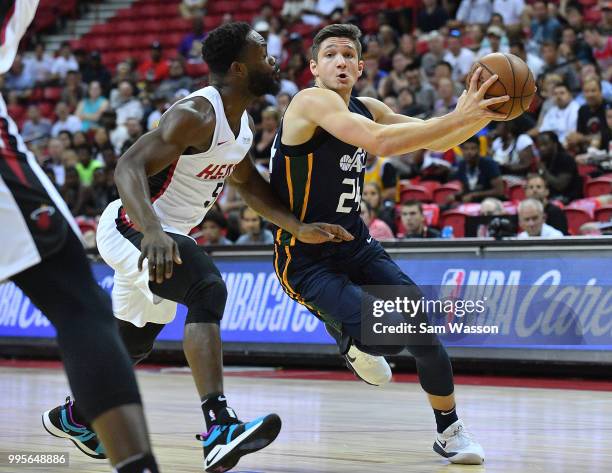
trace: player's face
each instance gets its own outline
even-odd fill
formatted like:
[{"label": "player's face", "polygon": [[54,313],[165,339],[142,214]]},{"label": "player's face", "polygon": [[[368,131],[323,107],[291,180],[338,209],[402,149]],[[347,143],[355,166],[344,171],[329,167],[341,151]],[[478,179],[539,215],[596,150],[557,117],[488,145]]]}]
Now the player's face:
[{"label": "player's face", "polygon": [[248,37],[249,43],[247,47],[248,61],[247,60],[248,74],[248,81],[247,88],[252,95],[257,96],[268,94],[276,95],[280,90],[281,81],[279,67],[276,63],[274,57],[268,55],[267,50],[267,45],[263,37],[255,31],[251,31]]},{"label": "player's face", "polygon": [[416,233],[420,231],[422,227],[424,221],[424,217],[419,211],[418,206],[403,206],[401,212],[401,216],[402,222],[405,228],[411,233]]},{"label": "player's face", "polygon": [[357,48],[350,38],[332,37],[325,40],[321,43],[318,54],[317,61],[311,60],[310,65],[311,72],[315,78],[318,85],[325,88],[336,91],[350,91],[359,78],[362,74],[364,65],[363,61],[359,60]]},{"label": "player's face", "polygon": [[529,206],[522,210],[519,214],[519,222],[521,227],[525,229],[530,236],[539,236],[544,222],[544,216],[535,207]]}]

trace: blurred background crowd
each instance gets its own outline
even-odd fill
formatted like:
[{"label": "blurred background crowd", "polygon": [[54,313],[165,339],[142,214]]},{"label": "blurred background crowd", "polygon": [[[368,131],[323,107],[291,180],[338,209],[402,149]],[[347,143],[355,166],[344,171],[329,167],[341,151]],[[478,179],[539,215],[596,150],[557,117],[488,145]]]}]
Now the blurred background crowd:
[{"label": "blurred background crowd", "polygon": [[[137,0],[92,27],[89,32],[50,51],[42,39],[44,34],[69,28],[57,13],[72,4],[69,15],[77,19],[95,2],[42,0],[35,27],[10,71],[0,78],[0,88],[26,142],[59,190],[94,246],[96,220],[106,205],[118,197],[113,178],[116,161],[142,134],[156,127],[161,115],[169,106],[207,83],[208,71],[200,56],[201,42],[212,28],[232,20],[249,21],[267,40],[269,52],[281,64],[282,88],[278,95],[261,97],[249,110],[257,127],[252,154],[262,174],[266,175],[275,131],[292,96],[313,83],[309,67],[311,37],[327,23],[350,22],[362,28],[364,72],[355,87],[354,95],[376,97],[396,112],[425,119],[453,111],[467,75],[475,59],[492,52],[511,52],[526,61],[537,79],[538,91],[528,112],[511,122],[495,122],[457,148],[440,153],[424,150],[401,156],[368,156],[361,215],[374,237],[383,240],[476,236],[558,237],[565,235],[592,235],[604,233],[612,216],[612,83],[612,1],[588,0],[554,2],[513,0],[273,0],[193,0],[173,1]],[[271,243],[273,237],[265,221],[245,205],[231,186],[226,185],[216,206],[192,233],[199,243],[215,245]]]}]

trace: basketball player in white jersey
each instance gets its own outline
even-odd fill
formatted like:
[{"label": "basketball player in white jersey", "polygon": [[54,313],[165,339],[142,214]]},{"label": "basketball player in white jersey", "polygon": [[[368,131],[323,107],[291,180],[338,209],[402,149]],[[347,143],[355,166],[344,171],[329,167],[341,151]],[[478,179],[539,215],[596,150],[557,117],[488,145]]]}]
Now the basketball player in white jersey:
[{"label": "basketball player in white jersey", "polygon": [[[152,454],[138,389],[128,354],[120,340],[108,295],[99,287],[93,276],[80,239],[80,233],[67,207],[52,184],[24,144],[13,121],[8,115],[4,100],[0,97],[0,245],[0,280],[11,279],[48,318],[55,327],[69,382],[75,397],[79,400],[81,421],[76,423],[70,402],[47,413],[43,421],[51,434],[70,437],[79,448],[91,456],[109,458],[117,473],[155,473],[159,471]],[[36,12],[38,0],[5,0],[0,3],[0,74],[5,73],[11,66],[21,39]],[[92,431],[91,425],[105,446],[105,456],[99,440]]]},{"label": "basketball player in white jersey", "polygon": [[240,422],[227,403],[223,390],[222,351],[219,326],[228,293],[220,274],[210,257],[187,234],[200,223],[228,180],[238,189],[247,204],[272,222],[306,243],[352,240],[352,236],[339,226],[321,223],[303,224],[274,197],[268,183],[259,175],[250,159],[244,159],[251,147],[253,135],[245,108],[258,96],[279,91],[280,77],[274,59],[268,56],[264,39],[246,23],[230,23],[213,30],[203,43],[203,58],[209,64],[211,86],[198,90],[174,105],[162,116],[159,127],[140,138],[119,160],[114,177],[121,197],[106,208],[99,222],[97,240],[99,253],[114,270],[113,306],[124,342],[135,364],[151,352],[156,337],[165,325],[174,319],[178,302],[187,307],[183,346],[201,401],[207,432],[197,437],[202,441],[204,452],[204,467],[207,471],[224,472],[234,467],[241,456],[263,448],[274,440],[281,428],[280,418],[274,413],[247,423]]}]

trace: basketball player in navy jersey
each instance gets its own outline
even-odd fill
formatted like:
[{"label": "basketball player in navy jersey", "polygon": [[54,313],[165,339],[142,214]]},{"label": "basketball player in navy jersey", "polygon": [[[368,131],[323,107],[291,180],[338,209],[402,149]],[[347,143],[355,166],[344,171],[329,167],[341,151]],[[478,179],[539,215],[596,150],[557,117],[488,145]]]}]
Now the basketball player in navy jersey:
[{"label": "basketball player in navy jersey", "polygon": [[[159,471],[152,453],[140,397],[128,354],[122,343],[113,317],[110,298],[99,286],[94,278],[80,238],[80,232],[65,203],[32,154],[26,147],[0,95],[0,245],[0,282],[10,278],[47,317],[56,329],[58,343],[71,390],[81,405],[81,423],[75,422],[70,402],[43,418],[47,425],[53,420],[57,427],[48,427],[52,435],[65,435],[69,432],[75,445],[92,456],[100,458],[108,457],[116,473],[155,473]],[[10,70],[20,41],[35,14],[39,0],[4,0],[0,5],[0,75]],[[92,427],[105,444],[107,454],[101,455],[101,445]],[[10,430],[10,426],[3,422],[3,427]]]},{"label": "basketball player in navy jersey", "polygon": [[[328,325],[346,357],[354,358],[353,350],[358,348],[373,355],[395,354],[407,348],[415,358],[420,382],[434,410],[438,433],[433,450],[455,463],[479,464],[484,461],[484,450],[466,431],[455,410],[452,368],[446,351],[434,335],[425,343],[403,346],[365,346],[361,342],[361,308],[364,285],[415,285],[391,259],[378,242],[372,239],[360,217],[360,202],[367,152],[380,156],[400,155],[423,148],[444,151],[463,142],[494,119],[504,117],[488,110],[488,106],[506,101],[509,97],[485,99],[485,93],[498,77],[493,76],[478,88],[479,71],[474,74],[469,89],[462,94],[454,111],[445,116],[424,121],[396,114],[379,100],[351,97],[352,88],[363,70],[359,29],[352,25],[336,25],[324,27],[314,38],[310,68],[316,81],[316,87],[303,90],[295,96],[286,111],[274,143],[271,167],[271,183],[276,193],[301,221],[324,221],[340,225],[348,230],[356,239],[332,246],[326,243],[314,246],[304,245],[286,231],[278,230],[275,241],[275,266],[277,275],[287,294],[305,306]],[[383,364],[372,364],[372,369],[379,369]]]},{"label": "basketball player in navy jersey", "polygon": [[259,174],[249,158],[245,159],[254,139],[246,108],[256,97],[279,90],[280,76],[274,59],[268,55],[265,40],[246,23],[229,23],[210,32],[203,44],[203,57],[210,69],[210,86],[196,91],[172,106],[161,118],[158,128],[142,136],[119,160],[114,177],[121,198],[108,205],[100,219],[97,232],[98,250],[105,261],[114,269],[113,306],[123,340],[134,363],[141,361],[152,351],[154,341],[165,325],[174,319],[178,302],[187,307],[183,346],[201,402],[207,433],[197,436],[203,443],[205,471],[220,473],[234,468],[241,456],[268,446],[281,430],[281,420],[274,413],[246,423],[240,422],[224,396],[220,326],[227,296],[225,284],[211,258],[187,234],[201,222],[228,180],[235,186],[250,207],[305,244],[351,240],[352,236],[338,225],[300,222],[274,195],[269,185]]}]

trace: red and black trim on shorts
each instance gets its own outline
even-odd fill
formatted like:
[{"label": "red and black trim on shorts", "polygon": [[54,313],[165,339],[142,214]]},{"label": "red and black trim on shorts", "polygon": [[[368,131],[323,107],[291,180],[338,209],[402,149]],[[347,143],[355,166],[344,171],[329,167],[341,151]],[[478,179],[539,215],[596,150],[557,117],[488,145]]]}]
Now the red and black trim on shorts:
[{"label": "red and black trim on shorts", "polygon": [[24,151],[20,150],[18,146],[17,137],[10,132],[8,118],[0,116],[0,175],[14,198],[42,258],[52,255],[61,249],[64,243],[69,227],[68,223],[43,184],[32,168]]}]

